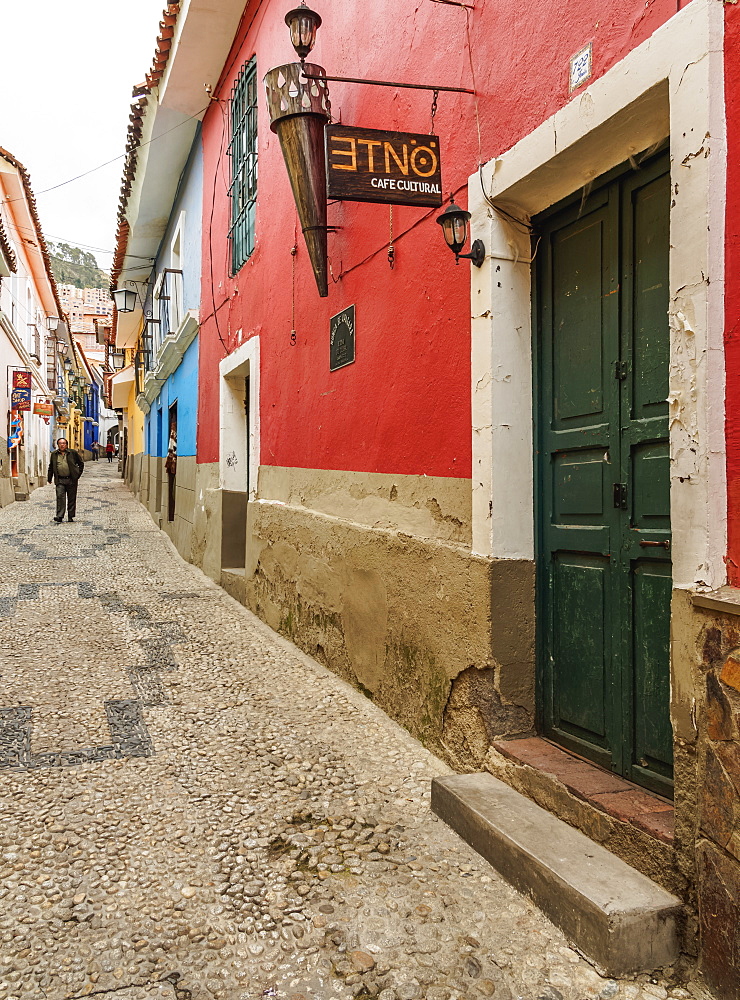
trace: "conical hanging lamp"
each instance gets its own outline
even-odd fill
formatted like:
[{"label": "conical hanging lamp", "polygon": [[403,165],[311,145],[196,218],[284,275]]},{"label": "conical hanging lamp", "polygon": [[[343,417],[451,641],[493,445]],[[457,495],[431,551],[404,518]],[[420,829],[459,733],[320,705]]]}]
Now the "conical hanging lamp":
[{"label": "conical hanging lamp", "polygon": [[[330,118],[329,92],[323,67],[302,62],[315,43],[316,30],[322,19],[302,4],[286,16],[294,46],[301,62],[278,66],[267,73],[264,80],[272,131],[278,135],[320,297],[328,296],[327,263],[327,211],[324,130]],[[304,71],[309,75],[320,79],[305,79],[302,75]]]},{"label": "conical hanging lamp", "polygon": [[[302,79],[303,66],[298,62],[274,68],[267,73],[264,79],[272,131],[278,135],[320,297],[328,296],[327,267],[327,209],[324,129],[329,120],[329,103],[328,86],[323,79]],[[304,69],[312,76],[325,76],[324,68],[309,63]]]}]

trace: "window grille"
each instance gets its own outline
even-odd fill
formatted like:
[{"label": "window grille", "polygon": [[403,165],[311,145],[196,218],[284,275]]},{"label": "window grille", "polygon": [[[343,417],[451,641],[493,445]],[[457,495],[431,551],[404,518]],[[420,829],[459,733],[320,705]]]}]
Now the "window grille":
[{"label": "window grille", "polygon": [[256,63],[253,58],[243,68],[232,91],[230,107],[231,127],[231,140],[228,151],[231,158],[231,184],[229,190],[231,201],[231,224],[229,232],[232,274],[236,273],[253,252],[255,237],[255,206],[257,187],[257,84]]}]

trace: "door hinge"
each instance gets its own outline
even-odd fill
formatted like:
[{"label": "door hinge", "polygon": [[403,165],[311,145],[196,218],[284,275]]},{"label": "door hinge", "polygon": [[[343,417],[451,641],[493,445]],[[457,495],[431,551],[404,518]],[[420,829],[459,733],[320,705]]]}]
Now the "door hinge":
[{"label": "door hinge", "polygon": [[614,361],[614,377],[619,380],[624,380],[627,378],[629,369],[627,361]]},{"label": "door hinge", "polygon": [[613,506],[617,509],[626,510],[628,505],[628,488],[626,483],[615,483],[613,486]]}]

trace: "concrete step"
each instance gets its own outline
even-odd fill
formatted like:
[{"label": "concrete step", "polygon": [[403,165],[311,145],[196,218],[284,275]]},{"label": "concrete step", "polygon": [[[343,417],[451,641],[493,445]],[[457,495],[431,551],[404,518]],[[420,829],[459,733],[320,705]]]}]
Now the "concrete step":
[{"label": "concrete step", "polygon": [[593,841],[502,782],[486,773],[440,777],[432,781],[432,809],[517,889],[530,897],[552,922],[559,926],[577,949],[605,975],[618,976],[672,965],[679,953],[677,923],[681,909],[681,901]]},{"label": "concrete step", "polygon": [[220,580],[220,584],[224,590],[240,603],[244,605],[246,598],[246,570],[242,567],[230,568],[222,568]]}]

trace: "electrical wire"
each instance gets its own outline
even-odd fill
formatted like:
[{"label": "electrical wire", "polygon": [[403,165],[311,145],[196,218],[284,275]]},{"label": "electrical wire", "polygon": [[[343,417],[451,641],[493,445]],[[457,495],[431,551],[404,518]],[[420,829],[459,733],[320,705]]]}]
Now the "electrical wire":
[{"label": "electrical wire", "polygon": [[[76,176],[47,188],[33,193],[35,197],[48,193],[75,182],[101,169],[127,157],[162,138],[193,120],[197,119],[207,110],[208,104],[205,108],[169,129],[145,141],[140,143],[123,153]],[[15,201],[26,200],[25,196],[19,196],[15,198],[6,198],[0,204],[9,204]]]},{"label": "electrical wire", "polygon": [[[55,248],[63,243],[82,250],[112,255],[116,251],[108,249],[77,242],[67,237],[54,236],[43,233],[49,249],[51,258],[56,256],[51,252],[52,245]],[[38,234],[34,228],[20,225],[7,219],[3,221],[7,229],[13,230],[24,243],[28,242],[29,236],[25,236],[24,232],[36,238]],[[146,260],[153,260],[156,258],[140,255],[126,254],[132,258]]]},{"label": "electrical wire", "polygon": [[[222,117],[222,126],[219,155],[213,174],[212,196],[209,225],[209,257],[210,285],[213,316],[215,323],[218,337],[226,354],[229,353],[228,346],[222,335],[219,322],[218,311],[229,299],[225,299],[217,309],[215,299],[213,265],[213,220],[215,208],[216,186],[219,170],[225,151],[225,145],[227,126],[227,113],[222,106],[223,102],[217,98],[212,98],[212,102],[217,104]],[[210,317],[205,317],[203,322]]]},{"label": "electrical wire", "polygon": [[470,32],[470,19],[469,10],[466,6],[465,11],[465,19],[467,46],[471,76],[471,81],[474,94],[474,104],[477,134],[478,152],[478,163],[480,166],[482,154],[482,145],[478,95],[472,53],[472,46]]},{"label": "electrical wire", "polygon": [[[364,258],[345,270],[341,270],[335,282],[339,281],[348,274],[371,260],[376,256],[384,251],[387,251],[388,243],[387,241],[376,249],[372,251]],[[436,212],[439,210],[435,207],[425,213],[410,226],[399,234],[394,237],[394,244],[396,244],[406,235],[414,230]],[[466,188],[467,182],[451,193],[452,198],[458,194]]]}]

